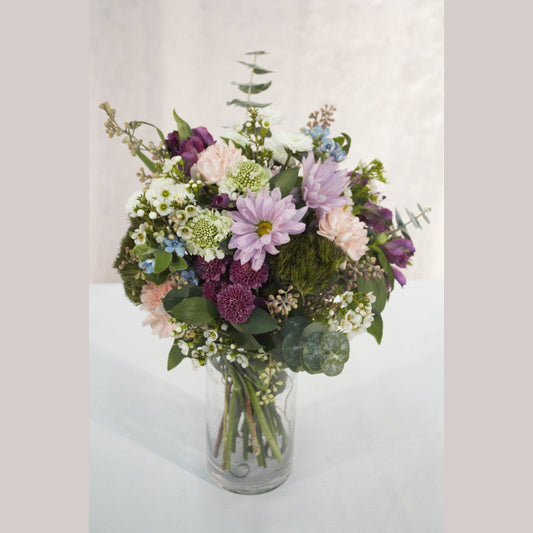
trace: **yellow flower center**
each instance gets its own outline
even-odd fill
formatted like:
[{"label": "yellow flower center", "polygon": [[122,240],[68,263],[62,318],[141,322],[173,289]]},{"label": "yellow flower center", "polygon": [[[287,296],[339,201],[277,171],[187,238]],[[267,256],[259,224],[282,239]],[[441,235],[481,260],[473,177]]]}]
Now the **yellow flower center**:
[{"label": "yellow flower center", "polygon": [[270,233],[272,229],[272,225],[270,222],[266,221],[261,221],[257,226],[257,234],[261,236],[265,235]]}]

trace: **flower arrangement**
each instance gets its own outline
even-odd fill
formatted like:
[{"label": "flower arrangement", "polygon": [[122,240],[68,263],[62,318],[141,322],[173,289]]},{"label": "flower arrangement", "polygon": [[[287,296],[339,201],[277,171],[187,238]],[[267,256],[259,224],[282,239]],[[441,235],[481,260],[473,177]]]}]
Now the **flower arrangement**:
[{"label": "flower arrangement", "polygon": [[[251,52],[253,63],[242,62],[252,73],[252,82],[235,84],[248,98],[227,103],[245,109],[245,122],[229,129],[227,135],[216,141],[204,126],[192,127],[174,111],[175,128],[167,134],[147,122],[131,121],[120,127],[115,118],[116,112],[107,102],[99,106],[107,113],[106,129],[110,137],[118,136],[146,166],[138,174],[142,186],[130,196],[126,206],[129,223],[114,264],[122,278],[127,298],[147,311],[145,322],[157,336],[173,340],[168,359],[169,371],[187,357],[200,367],[210,361],[220,370],[226,369],[226,404],[218,441],[223,447],[222,469],[229,470],[232,459],[231,435],[240,421],[245,454],[252,449],[259,465],[269,456],[282,460],[282,430],[276,422],[275,398],[284,389],[286,371],[339,375],[349,358],[349,340],[365,331],[381,341],[383,329],[381,314],[396,284],[405,285],[404,269],[410,265],[415,250],[407,228],[409,223],[418,228],[429,210],[419,207],[417,216],[407,209],[408,223],[381,204],[380,185],[386,183],[383,165],[378,159],[346,169],[342,165],[350,150],[351,140],[348,134],[331,135],[335,107],[327,105],[309,115],[308,123],[298,132],[280,131],[281,114],[249,98],[268,89],[270,83],[253,83],[253,76],[271,72],[257,65],[257,58],[265,52]],[[160,142],[144,143],[136,134],[140,126],[154,127]],[[255,424],[266,440],[259,444]]]}]

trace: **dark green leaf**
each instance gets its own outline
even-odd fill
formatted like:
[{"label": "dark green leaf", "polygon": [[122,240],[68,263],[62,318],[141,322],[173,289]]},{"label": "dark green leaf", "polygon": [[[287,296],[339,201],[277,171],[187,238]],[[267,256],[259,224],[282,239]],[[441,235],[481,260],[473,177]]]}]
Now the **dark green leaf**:
[{"label": "dark green leaf", "polygon": [[156,274],[157,273],[147,274],[145,276],[146,280],[150,281],[156,284],[156,285],[160,285],[164,283],[166,281],[168,277],[168,273],[164,271],[163,272]]},{"label": "dark green leaf", "polygon": [[161,140],[164,141],[165,139],[165,137],[162,131],[154,125],[150,123],[143,121],[135,121],[137,122],[154,128],[157,132]]},{"label": "dark green leaf", "polygon": [[300,359],[302,351],[302,347],[300,341],[300,335],[298,331],[293,331],[287,335],[283,341],[282,346],[282,351],[283,357],[285,361],[291,370],[296,371],[299,369],[300,363]]},{"label": "dark green leaf", "polygon": [[268,89],[272,82],[270,81],[265,83],[259,84],[247,83],[243,83],[231,82],[238,86],[241,91],[247,94],[257,94],[262,92]]},{"label": "dark green leaf", "polygon": [[250,68],[252,68],[254,74],[259,74],[259,75],[263,74],[272,73],[273,71],[262,68],[254,64],[249,63],[242,61],[237,61],[240,63]]},{"label": "dark green leaf", "polygon": [[394,273],[390,264],[390,263],[386,257],[385,253],[377,246],[371,248],[376,252],[377,258],[379,263],[384,270],[388,281],[391,287],[391,292],[394,288],[395,279],[394,277]]},{"label": "dark green leaf", "polygon": [[356,282],[357,284],[357,292],[366,293],[372,291],[376,299],[372,306],[373,313],[381,313],[385,307],[387,299],[386,282],[384,277],[376,279],[372,278],[365,280],[364,278],[358,277]]},{"label": "dark green leaf", "polygon": [[193,285],[184,285],[170,290],[162,300],[163,305],[166,311],[170,311],[179,303],[183,300],[190,297],[197,296],[201,296],[203,292],[201,287]]},{"label": "dark green leaf", "polygon": [[173,317],[180,321],[199,326],[204,326],[214,321],[219,315],[215,303],[203,297],[190,297],[183,300],[174,307],[169,312]]},{"label": "dark green leaf", "polygon": [[266,333],[277,329],[278,325],[269,313],[257,307],[252,313],[246,322],[240,324],[232,323],[233,327],[238,331],[242,333],[255,334]]},{"label": "dark green leaf", "polygon": [[249,101],[251,102],[243,101],[238,99],[234,99],[231,101],[227,102],[227,105],[236,105],[240,107],[244,107],[247,108],[252,107],[263,108],[268,106],[272,104],[268,103],[260,103]]},{"label": "dark green leaf", "polygon": [[188,265],[185,259],[181,257],[178,257],[170,263],[169,268],[170,272],[178,271],[182,270],[187,269]]},{"label": "dark green leaf", "polygon": [[154,163],[143,153],[139,150],[140,151],[136,151],[136,154],[143,162],[151,172],[155,172],[156,171],[156,167]]},{"label": "dark green leaf", "polygon": [[325,333],[329,330],[327,325],[322,322],[313,322],[305,327],[302,333],[302,340],[306,340],[311,334],[320,333]]},{"label": "dark green leaf", "polygon": [[380,314],[376,314],[371,325],[366,331],[371,334],[376,340],[379,345],[382,339],[383,329],[383,323],[382,318]]},{"label": "dark green leaf", "polygon": [[152,250],[149,244],[144,243],[136,246],[133,248],[132,252],[137,258],[142,259],[146,255]]},{"label": "dark green leaf", "polygon": [[295,167],[296,168],[290,168],[280,172],[270,180],[270,185],[272,191],[275,187],[279,187],[282,193],[282,197],[286,197],[292,190],[297,184],[299,168]]},{"label": "dark green leaf", "polygon": [[162,272],[167,269],[171,262],[172,258],[172,254],[162,251],[156,251],[154,254],[155,263],[154,266],[154,274],[158,274]]},{"label": "dark green leaf", "polygon": [[346,143],[343,147],[343,149],[346,153],[346,155],[348,155],[351,145],[351,138],[348,134],[344,133],[342,133],[342,136],[346,139]]},{"label": "dark green leaf", "polygon": [[230,329],[228,332],[231,337],[236,344],[241,347],[249,351],[257,351],[262,347],[260,343],[255,339],[253,335],[240,332],[234,329]]},{"label": "dark green leaf", "polygon": [[169,353],[167,365],[167,370],[169,371],[177,366],[185,357],[181,350],[176,341],[173,345]]},{"label": "dark green leaf", "polygon": [[173,110],[173,115],[176,122],[178,132],[180,141],[182,141],[192,136],[192,130],[187,122],[180,118],[177,114],[175,110]]}]

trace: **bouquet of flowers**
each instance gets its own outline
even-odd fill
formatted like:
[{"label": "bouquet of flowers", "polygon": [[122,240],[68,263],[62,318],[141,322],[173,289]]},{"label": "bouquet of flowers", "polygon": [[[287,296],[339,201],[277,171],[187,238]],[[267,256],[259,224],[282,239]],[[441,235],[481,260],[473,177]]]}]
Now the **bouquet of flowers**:
[{"label": "bouquet of flowers", "polygon": [[[260,468],[272,461],[282,463],[291,439],[277,401],[287,390],[290,372],[324,373],[329,376],[339,375],[349,358],[350,339],[367,331],[380,343],[383,329],[381,314],[396,284],[405,285],[403,270],[410,264],[415,250],[407,229],[409,223],[418,228],[429,210],[420,206],[418,215],[407,210],[408,222],[381,205],[383,197],[377,187],[386,182],[382,163],[376,159],[349,169],[341,167],[350,149],[351,139],[347,133],[331,134],[335,108],[328,105],[310,114],[307,125],[298,132],[280,131],[281,114],[249,98],[268,89],[270,83],[251,82],[235,84],[248,98],[227,103],[244,108],[245,122],[228,129],[227,135],[216,141],[204,126],[192,127],[174,111],[175,128],[167,134],[148,122],[132,121],[119,126],[114,111],[107,102],[99,106],[107,113],[106,129],[110,137],[119,136],[146,165],[138,173],[142,186],[131,195],[125,207],[130,221],[114,265],[120,274],[127,298],[147,311],[145,323],[157,336],[173,340],[168,359],[169,371],[187,357],[200,367],[208,362],[222,379],[224,389],[220,419],[212,439],[212,457],[219,458],[221,471],[231,471],[232,465],[251,457]],[[145,143],[136,134],[141,125],[153,127],[160,141]],[[254,76],[270,73],[256,63],[263,52],[251,52],[254,62],[242,62]]]}]

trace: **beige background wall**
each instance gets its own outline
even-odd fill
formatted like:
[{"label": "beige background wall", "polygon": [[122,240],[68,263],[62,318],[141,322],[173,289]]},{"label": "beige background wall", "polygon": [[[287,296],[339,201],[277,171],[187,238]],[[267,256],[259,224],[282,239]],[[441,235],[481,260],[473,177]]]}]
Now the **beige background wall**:
[{"label": "beige background wall", "polygon": [[90,282],[116,282],[120,279],[110,266],[128,222],[123,207],[128,195],[139,187],[135,174],[141,165],[117,139],[109,139],[104,130],[105,113],[97,106],[107,99],[116,110],[119,122],[136,119],[155,123],[165,132],[173,130],[173,108],[194,127],[204,125],[216,136],[224,134],[223,126],[242,119],[243,111],[224,103],[240,95],[230,81],[247,81],[249,72],[234,60],[245,59],[244,52],[258,49],[270,52],[262,60],[262,66],[276,72],[261,79],[273,81],[271,88],[260,96],[286,115],[285,128],[295,131],[306,124],[308,113],[328,102],[338,107],[333,132],[345,131],[352,136],[352,151],[343,166],[349,168],[378,156],[383,161],[390,181],[384,188],[384,205],[415,210],[417,202],[432,208],[431,225],[411,232],[417,252],[407,278],[443,279],[443,0],[341,0],[255,1],[247,0],[201,1],[151,0],[91,0],[90,115]]}]

